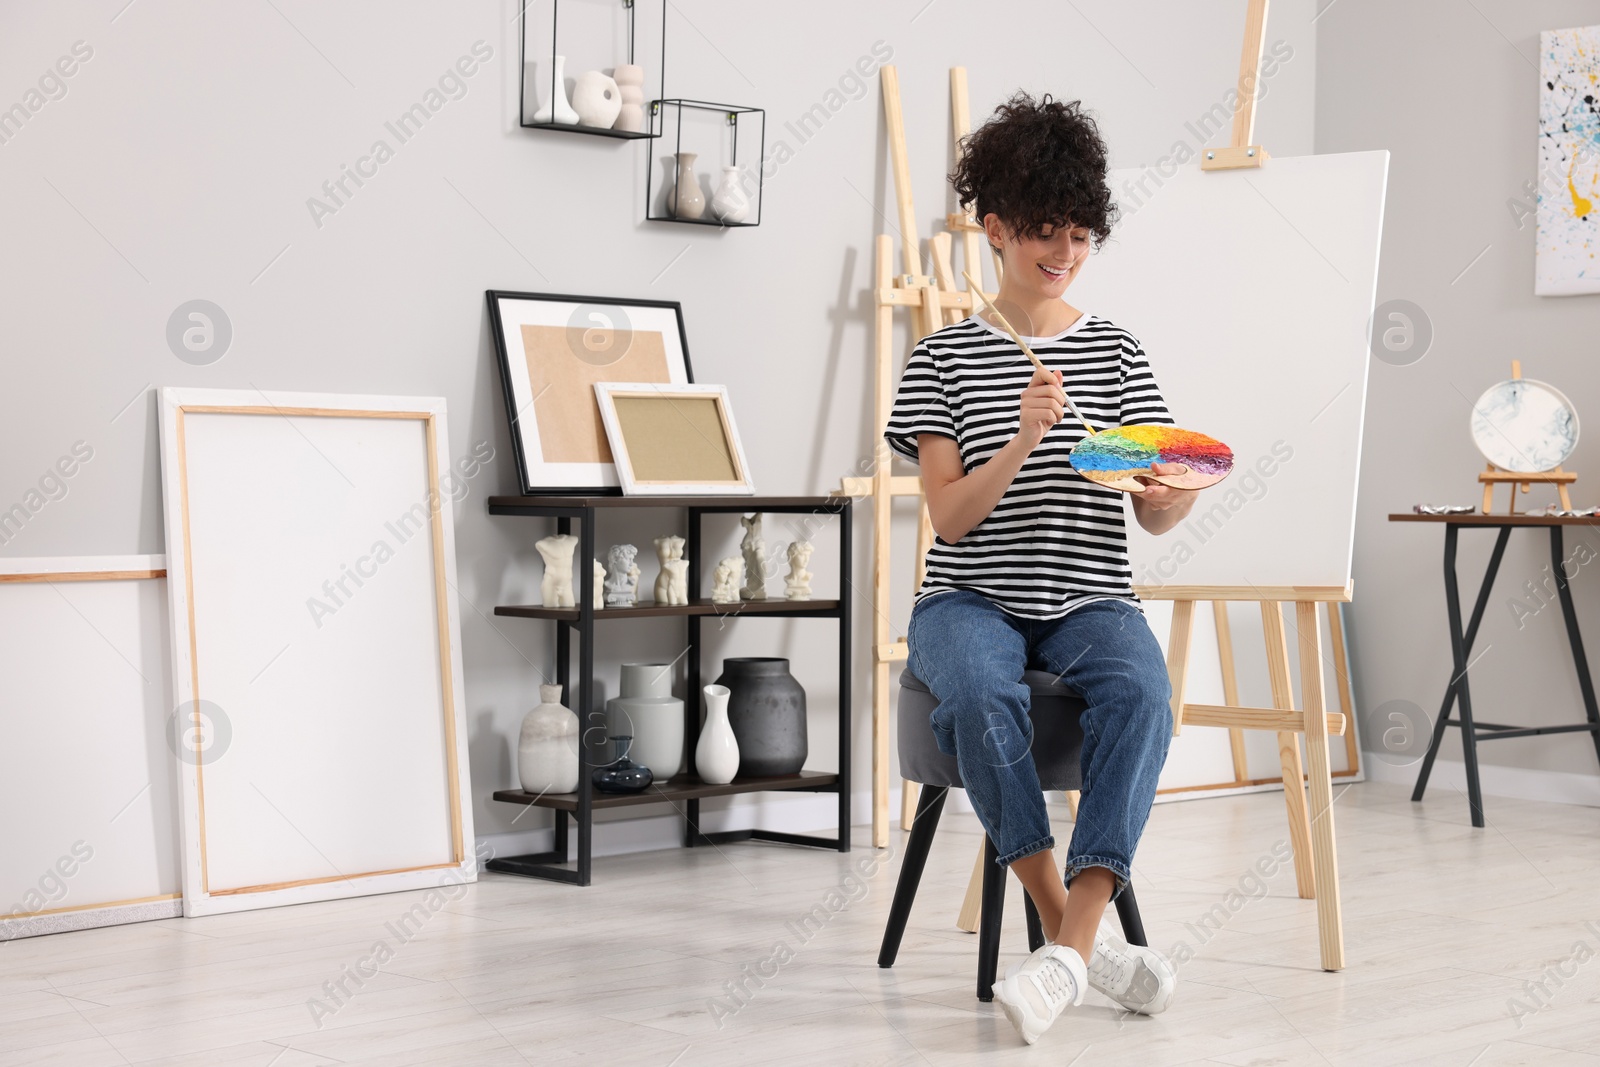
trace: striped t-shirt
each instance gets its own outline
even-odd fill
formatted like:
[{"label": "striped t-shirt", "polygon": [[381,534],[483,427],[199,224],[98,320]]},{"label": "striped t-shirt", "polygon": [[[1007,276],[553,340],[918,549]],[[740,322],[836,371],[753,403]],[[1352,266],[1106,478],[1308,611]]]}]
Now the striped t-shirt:
[{"label": "striped t-shirt", "polygon": [[[1122,492],[1086,480],[1069,465],[1068,453],[1087,434],[1069,409],[1031,453],[990,514],[953,545],[936,536],[926,558],[925,579],[916,599],[953,589],[975,590],[1014,615],[1037,619],[1056,619],[1091,601],[1110,598],[1134,600],[1127,549]],[[1020,397],[1035,369],[1014,341],[999,328],[974,315],[931,334],[917,344],[903,374],[885,433],[889,446],[916,461],[918,433],[936,434],[956,440],[966,473],[996,454],[1018,432]],[[1062,370],[1064,391],[1097,430],[1119,425],[1173,424],[1139,342],[1129,332],[1098,316],[1084,312],[1068,330],[1049,338],[1027,338],[1030,347],[1049,370]]]}]

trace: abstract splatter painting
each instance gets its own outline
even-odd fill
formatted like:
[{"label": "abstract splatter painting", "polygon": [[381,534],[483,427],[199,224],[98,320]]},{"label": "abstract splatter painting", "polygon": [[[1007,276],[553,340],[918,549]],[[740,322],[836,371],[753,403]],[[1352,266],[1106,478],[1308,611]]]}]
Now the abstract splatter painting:
[{"label": "abstract splatter painting", "polygon": [[1570,295],[1600,292],[1600,172],[1600,26],[1545,31],[1541,35],[1541,74],[1538,225],[1536,295]]}]

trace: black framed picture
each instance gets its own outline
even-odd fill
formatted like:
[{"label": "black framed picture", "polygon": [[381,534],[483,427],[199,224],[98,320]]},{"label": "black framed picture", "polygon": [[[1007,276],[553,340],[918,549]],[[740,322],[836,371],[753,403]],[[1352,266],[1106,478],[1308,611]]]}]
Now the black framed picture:
[{"label": "black framed picture", "polygon": [[693,382],[681,307],[678,302],[488,290],[486,296],[523,495],[562,494],[604,495],[622,492],[594,387],[597,382],[650,382],[679,385]]}]

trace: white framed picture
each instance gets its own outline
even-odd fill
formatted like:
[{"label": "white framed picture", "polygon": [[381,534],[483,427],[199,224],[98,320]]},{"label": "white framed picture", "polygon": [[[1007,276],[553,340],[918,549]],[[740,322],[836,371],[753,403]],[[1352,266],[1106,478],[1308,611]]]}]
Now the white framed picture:
[{"label": "white framed picture", "polygon": [[725,385],[668,385],[646,382],[599,382],[593,386],[624,494],[631,495],[749,495],[755,491],[733,417]]},{"label": "white framed picture", "polygon": [[621,484],[592,388],[598,382],[647,382],[682,385],[693,381],[680,304],[673,302],[489,290],[486,294],[522,494],[619,494]]}]

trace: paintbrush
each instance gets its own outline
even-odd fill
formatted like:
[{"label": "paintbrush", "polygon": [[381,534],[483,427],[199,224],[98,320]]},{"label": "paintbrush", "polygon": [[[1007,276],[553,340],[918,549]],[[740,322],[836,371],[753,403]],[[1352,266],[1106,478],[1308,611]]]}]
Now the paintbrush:
[{"label": "paintbrush", "polygon": [[[983,292],[980,286],[967,271],[962,272],[969,285],[969,289],[991,310],[1000,325],[1012,338],[1038,369],[1045,372],[1053,377],[1054,373],[1048,369],[1029,347],[1000,310]],[[1075,406],[1070,398],[1063,393],[1067,407],[1082,424],[1090,437],[1097,432]]]}]

